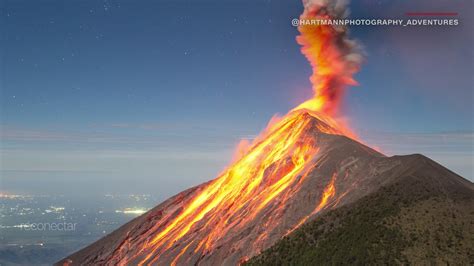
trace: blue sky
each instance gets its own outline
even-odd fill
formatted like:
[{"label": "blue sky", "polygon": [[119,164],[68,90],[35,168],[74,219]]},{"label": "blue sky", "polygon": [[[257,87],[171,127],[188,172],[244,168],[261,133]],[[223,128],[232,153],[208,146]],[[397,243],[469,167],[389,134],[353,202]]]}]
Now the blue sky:
[{"label": "blue sky", "polygon": [[[302,4],[298,1],[73,1],[10,1],[2,0],[2,65],[1,92],[2,184],[4,190],[40,193],[83,187],[89,187],[88,193],[145,191],[165,196],[212,178],[229,162],[236,143],[242,138],[252,138],[262,129],[273,114],[284,113],[311,95],[309,79],[311,70],[295,41],[297,30],[289,23],[302,12]],[[473,179],[473,25],[469,10],[473,8],[472,1],[418,1],[414,4],[406,1],[365,1],[351,3],[352,17],[403,17],[406,11],[445,11],[458,12],[461,25],[453,27],[404,28],[352,27],[352,35],[362,43],[367,53],[366,61],[357,77],[360,85],[349,90],[344,106],[344,112],[361,138],[388,154],[422,153],[438,161],[467,178]]]}]

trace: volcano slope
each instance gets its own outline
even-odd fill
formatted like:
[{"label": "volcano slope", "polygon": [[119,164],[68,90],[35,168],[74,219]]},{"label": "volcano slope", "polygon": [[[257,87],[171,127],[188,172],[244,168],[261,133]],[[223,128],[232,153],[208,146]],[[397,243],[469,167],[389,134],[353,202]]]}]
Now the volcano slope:
[{"label": "volcano slope", "polygon": [[[268,264],[289,262],[277,257],[289,255],[293,260],[300,257],[309,261],[322,257],[314,257],[285,248],[289,253],[282,252],[279,247],[287,241],[296,235],[300,235],[323,217],[339,210],[343,214],[361,202],[374,203],[366,198],[384,194],[384,190],[400,183],[412,188],[409,182],[426,184],[432,193],[449,199],[441,203],[456,206],[459,198],[452,196],[459,190],[464,203],[472,206],[473,187],[471,183],[420,155],[387,157],[347,137],[326,117],[304,110],[289,114],[281,121],[269,128],[267,133],[250,148],[245,155],[235,162],[216,179],[177,194],[143,215],[126,224],[100,240],[62,260],[57,264],[86,265],[146,264],[161,265],[235,265],[247,262],[252,257],[262,254],[249,263]],[[387,207],[418,197],[428,200],[435,200],[412,187],[415,190],[401,189],[400,199],[394,198]],[[372,221],[382,223],[389,220],[394,224],[401,223],[411,230],[417,230],[420,223],[430,224],[430,220],[403,220],[384,216],[384,220]],[[449,237],[468,237],[465,227],[472,229],[472,223],[464,226]],[[407,208],[403,217],[409,217],[418,211]],[[462,207],[456,214],[458,218],[468,214]],[[354,228],[361,230],[366,228],[355,226],[361,221],[354,219]],[[406,252],[418,257],[417,248]],[[351,242],[351,246],[343,246],[348,253],[356,243]],[[341,225],[353,221],[341,219]],[[329,218],[323,218],[329,221],[327,227],[333,229]],[[305,239],[298,242],[301,246],[306,245]],[[390,241],[389,235],[379,241]],[[311,253],[312,249],[301,249]]]}]

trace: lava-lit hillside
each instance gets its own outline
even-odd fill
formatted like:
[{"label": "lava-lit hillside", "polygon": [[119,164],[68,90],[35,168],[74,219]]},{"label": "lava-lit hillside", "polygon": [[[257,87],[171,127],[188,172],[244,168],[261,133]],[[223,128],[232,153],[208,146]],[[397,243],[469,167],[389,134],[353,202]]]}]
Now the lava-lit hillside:
[{"label": "lava-lit hillside", "polygon": [[[352,201],[374,189],[380,181],[359,172],[369,168],[376,169],[384,165],[384,156],[340,134],[338,130],[329,124],[333,122],[325,116],[326,124],[319,115],[303,110],[292,113],[271,127],[263,139],[255,143],[243,157],[238,160],[214,180],[177,195],[88,248],[71,257],[73,263],[80,255],[82,263],[93,263],[106,262],[111,264],[122,263],[143,264],[154,263],[163,264],[204,262],[214,264],[225,262],[233,264],[257,254],[322,210]],[[83,256],[99,247],[103,240],[109,243],[95,251],[96,257]]]}]

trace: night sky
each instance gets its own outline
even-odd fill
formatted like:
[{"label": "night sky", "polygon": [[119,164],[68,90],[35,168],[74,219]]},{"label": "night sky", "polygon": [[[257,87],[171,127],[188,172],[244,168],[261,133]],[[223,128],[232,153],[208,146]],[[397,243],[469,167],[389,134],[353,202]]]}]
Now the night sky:
[{"label": "night sky", "polygon": [[[33,193],[153,193],[164,198],[183,189],[215,177],[231,159],[233,150],[240,138],[253,138],[275,113],[284,113],[311,96],[310,67],[295,40],[298,31],[290,23],[303,11],[300,1],[76,1],[72,0],[16,1],[1,0],[1,116],[2,190]],[[349,89],[343,109],[343,113],[364,142],[377,147],[387,154],[423,153],[469,179],[473,180],[473,40],[472,1],[430,1],[357,1],[350,5],[352,18],[406,18],[404,13],[414,11],[458,12],[461,25],[454,27],[351,27],[352,36],[364,45],[367,57],[357,78],[360,85]]]}]

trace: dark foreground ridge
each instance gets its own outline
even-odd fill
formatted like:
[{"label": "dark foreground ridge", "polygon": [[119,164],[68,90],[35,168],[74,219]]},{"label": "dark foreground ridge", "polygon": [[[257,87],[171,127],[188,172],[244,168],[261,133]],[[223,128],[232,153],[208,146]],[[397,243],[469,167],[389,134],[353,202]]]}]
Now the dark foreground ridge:
[{"label": "dark foreground ridge", "polygon": [[408,164],[416,170],[407,172],[389,184],[351,204],[326,212],[312,221],[305,224],[300,228],[257,256],[248,261],[245,265],[322,265],[326,264],[339,265],[353,264],[362,265],[401,264],[474,265],[474,191],[472,183],[460,177],[429,159],[420,155],[402,156],[412,161]]}]

